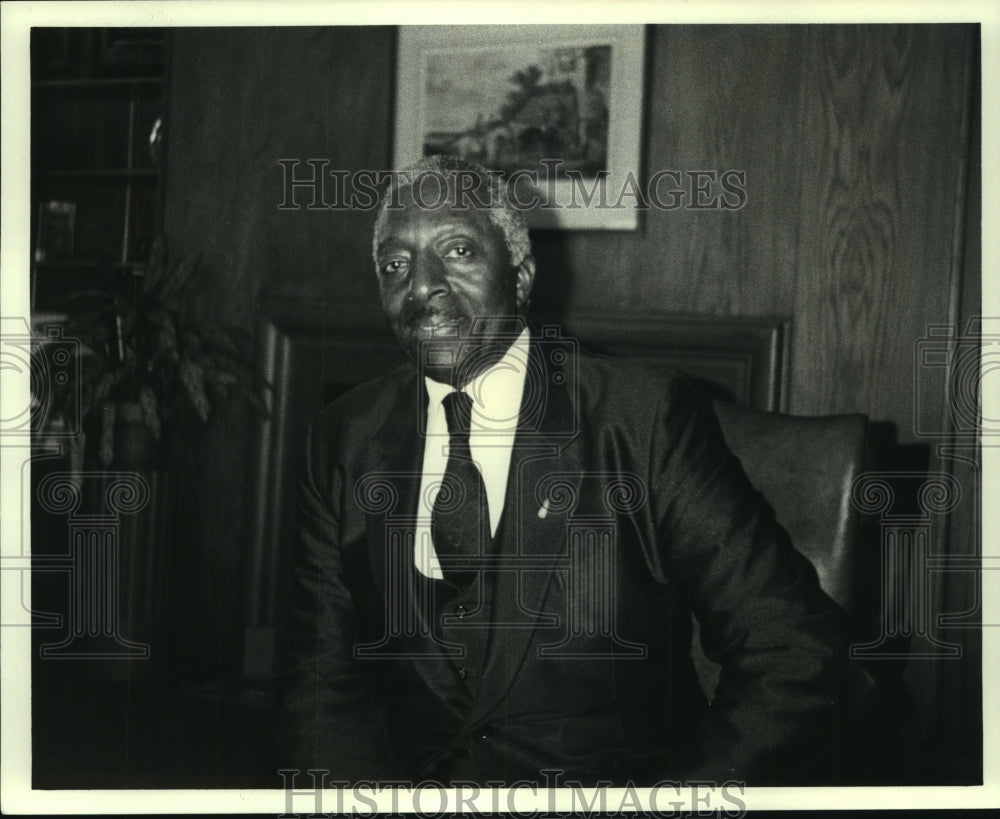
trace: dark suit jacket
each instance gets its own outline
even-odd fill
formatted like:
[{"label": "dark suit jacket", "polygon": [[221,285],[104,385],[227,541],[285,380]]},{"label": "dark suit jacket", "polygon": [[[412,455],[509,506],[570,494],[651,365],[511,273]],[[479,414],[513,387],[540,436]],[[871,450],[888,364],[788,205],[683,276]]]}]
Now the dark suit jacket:
[{"label": "dark suit jacket", "polygon": [[[277,736],[281,765],[331,770],[333,779],[420,778],[542,781],[540,769],[561,769],[568,780],[652,783],[666,779],[745,779],[753,784],[813,782],[830,763],[827,741],[834,708],[837,649],[833,603],[820,591],[812,565],[795,550],[724,444],[717,424],[682,378],[617,360],[566,356],[535,341],[496,553],[509,559],[507,569],[490,573],[494,608],[479,615],[492,623],[479,688],[473,693],[458,681],[413,567],[411,531],[425,442],[419,433],[426,393],[414,367],[407,365],[350,392],[320,413],[311,426],[303,481],[300,535],[294,571]],[[700,620],[706,654],[724,666],[714,701],[706,704],[690,660],[691,612]]]}]

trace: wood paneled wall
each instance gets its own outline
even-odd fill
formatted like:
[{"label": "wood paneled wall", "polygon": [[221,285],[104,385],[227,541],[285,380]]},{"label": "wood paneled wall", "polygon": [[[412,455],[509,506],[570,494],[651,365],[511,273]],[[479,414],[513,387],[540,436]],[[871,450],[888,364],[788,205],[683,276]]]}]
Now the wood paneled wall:
[{"label": "wood paneled wall", "polygon": [[[370,219],[368,214],[279,209],[284,197],[282,159],[326,158],[333,169],[386,168],[390,158],[394,29],[388,28],[299,28],[181,29],[174,32],[165,220],[171,253],[181,257],[200,253],[204,315],[251,331],[262,287],[333,304],[375,303],[369,254]],[[225,417],[215,417],[189,453],[180,453],[186,496],[176,526],[175,578],[181,669],[197,676],[236,672],[242,659],[244,554],[253,515],[248,505],[251,419],[247,408],[234,407]]]},{"label": "wood paneled wall", "polygon": [[[541,268],[538,301],[563,313],[641,311],[793,316],[794,332],[790,410],[799,413],[859,412],[898,423],[902,440],[913,440],[913,346],[931,323],[958,322],[958,296],[973,29],[956,26],[658,26],[649,31],[643,151],[645,170],[737,169],[746,172],[747,204],[740,210],[648,210],[638,232],[540,232],[534,237]],[[178,253],[203,252],[207,311],[249,327],[260,287],[342,305],[376,305],[368,255],[371,213],[278,209],[284,197],[282,159],[328,158],[330,169],[391,168],[394,37],[392,28],[178,30],[175,36],[167,227]]]},{"label": "wood paneled wall", "polygon": [[746,172],[747,204],[740,211],[704,210],[649,211],[640,233],[549,235],[539,237],[542,275],[555,268],[570,291],[566,310],[656,310],[719,314],[777,314],[793,316],[791,411],[797,413],[863,412],[899,423],[902,439],[912,441],[913,345],[929,323],[952,321],[957,269],[953,253],[962,229],[960,187],[964,172],[969,78],[969,31],[936,27],[759,27],[658,27],[651,34],[644,146],[646,170],[738,169]]},{"label": "wood paneled wall", "polygon": [[[793,328],[789,410],[802,414],[861,412],[894,428],[903,444],[927,444],[914,433],[914,409],[945,419],[945,392],[922,393],[914,365],[915,346],[931,324],[960,323],[975,306],[980,272],[964,246],[979,239],[974,224],[966,237],[967,178],[979,165],[970,152],[970,104],[975,86],[978,29],[959,26],[658,26],[649,28],[642,145],[644,170],[744,170],[747,204],[740,211],[648,211],[638,232],[539,232],[534,238],[539,265],[538,305],[563,314],[598,311],[627,318],[631,311],[791,316]],[[369,259],[370,213],[278,209],[283,197],[281,159],[325,158],[336,169],[390,168],[395,61],[393,28],[178,29],[174,34],[167,184],[167,228],[175,254],[202,253],[204,312],[250,330],[260,292],[321,301],[335,312],[375,308],[377,300]],[[203,639],[204,655],[229,644],[240,623],[237,574],[249,516],[244,491],[249,435],[245,412],[214,423],[193,460],[190,514],[181,558],[198,602],[187,615],[190,625],[221,636]],[[942,699],[942,672],[920,668],[910,672],[919,707],[915,736],[931,742],[955,714]],[[968,737],[951,733],[945,753],[974,752]],[[975,532],[975,510],[966,503],[952,514],[968,522],[957,531]],[[970,583],[959,583],[946,602],[954,607],[969,601]],[[968,690],[969,675],[959,670],[945,689]]]}]

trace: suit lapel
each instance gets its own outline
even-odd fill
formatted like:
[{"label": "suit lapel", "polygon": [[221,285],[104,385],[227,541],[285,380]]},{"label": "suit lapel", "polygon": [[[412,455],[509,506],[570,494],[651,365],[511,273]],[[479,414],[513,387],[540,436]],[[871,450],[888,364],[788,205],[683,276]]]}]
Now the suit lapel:
[{"label": "suit lapel", "polygon": [[387,631],[401,633],[402,639],[397,643],[374,650],[373,656],[397,656],[400,651],[411,661],[430,689],[438,693],[460,720],[468,711],[470,698],[462,688],[454,685],[454,674],[449,658],[457,649],[443,642],[436,636],[434,599],[435,583],[419,575],[415,566],[414,541],[424,449],[423,422],[426,406],[426,392],[414,371],[372,442],[374,468],[366,477],[370,491],[383,491],[390,501],[367,514],[366,525],[369,558],[373,576],[385,605]]},{"label": "suit lapel", "polygon": [[[495,574],[491,628],[482,684],[475,705],[474,719],[484,719],[501,704],[526,659],[538,629],[549,631],[552,637],[542,642],[555,642],[565,626],[565,612],[546,604],[559,562],[567,555],[567,520],[575,505],[582,475],[581,466],[567,444],[576,428],[576,407],[571,395],[572,382],[563,374],[563,369],[549,362],[542,347],[533,341],[531,351],[533,359],[522,400],[519,428],[512,454],[506,501],[497,552],[509,567]],[[530,411],[540,399],[543,403],[540,413]],[[539,380],[530,376],[536,372],[542,373]],[[534,392],[542,383],[545,392]]]},{"label": "suit lapel", "polygon": [[386,593],[388,551],[387,534],[390,528],[410,526],[411,537],[405,538],[399,548],[413,556],[412,530],[416,514],[423,449],[423,437],[419,432],[419,403],[424,391],[419,385],[414,371],[400,391],[383,424],[372,440],[372,470],[362,477],[355,495],[376,498],[376,503],[365,503],[368,550],[374,576],[382,592]]}]

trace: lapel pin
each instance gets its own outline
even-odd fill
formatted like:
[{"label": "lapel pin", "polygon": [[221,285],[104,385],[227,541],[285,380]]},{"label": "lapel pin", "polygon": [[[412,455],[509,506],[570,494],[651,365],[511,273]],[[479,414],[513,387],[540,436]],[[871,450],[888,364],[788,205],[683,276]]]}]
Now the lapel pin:
[{"label": "lapel pin", "polygon": [[537,513],[538,519],[544,519],[547,517],[550,505],[550,501],[546,498]]}]

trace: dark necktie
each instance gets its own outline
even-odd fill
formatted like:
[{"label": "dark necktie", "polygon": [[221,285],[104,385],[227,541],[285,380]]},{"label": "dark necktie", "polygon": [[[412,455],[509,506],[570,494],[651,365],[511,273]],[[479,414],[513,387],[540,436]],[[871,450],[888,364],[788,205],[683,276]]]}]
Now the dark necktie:
[{"label": "dark necktie", "polygon": [[440,559],[446,579],[456,582],[472,580],[473,570],[448,569],[447,558],[474,558],[488,551],[483,548],[490,538],[488,502],[484,483],[479,470],[470,458],[470,431],[472,400],[465,392],[451,392],[443,400],[449,431],[449,454],[442,485],[432,510],[432,535],[435,551]]}]

